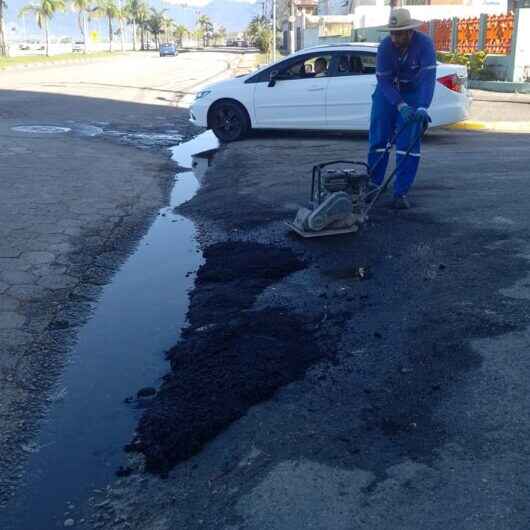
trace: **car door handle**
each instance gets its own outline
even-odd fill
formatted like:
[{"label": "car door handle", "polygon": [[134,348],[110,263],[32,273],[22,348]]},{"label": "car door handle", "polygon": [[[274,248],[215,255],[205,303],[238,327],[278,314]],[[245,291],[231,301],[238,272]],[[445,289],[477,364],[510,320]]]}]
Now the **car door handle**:
[{"label": "car door handle", "polygon": [[313,92],[319,91],[323,91],[325,89],[322,87],[318,88],[309,88],[308,91]]}]

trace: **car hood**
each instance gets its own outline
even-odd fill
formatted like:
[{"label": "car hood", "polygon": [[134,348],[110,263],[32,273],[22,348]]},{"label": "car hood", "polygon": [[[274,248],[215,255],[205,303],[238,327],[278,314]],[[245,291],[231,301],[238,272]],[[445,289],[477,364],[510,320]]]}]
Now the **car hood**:
[{"label": "car hood", "polygon": [[216,91],[220,89],[225,89],[237,86],[242,84],[248,78],[250,74],[236,77],[230,79],[217,82],[204,87],[202,90],[207,90]]}]

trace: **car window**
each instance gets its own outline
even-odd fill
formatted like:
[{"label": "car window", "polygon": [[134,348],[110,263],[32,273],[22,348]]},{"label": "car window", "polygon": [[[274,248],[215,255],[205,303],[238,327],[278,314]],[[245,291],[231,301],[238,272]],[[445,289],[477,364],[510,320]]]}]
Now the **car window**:
[{"label": "car window", "polygon": [[[246,80],[245,83],[269,82],[270,78],[271,72],[278,71],[279,75],[278,79],[282,80],[295,79],[301,79],[317,77],[325,77],[331,74],[331,68],[332,54],[315,53],[301,56],[300,58],[290,58],[280,62],[260,72]],[[325,67],[321,72],[315,64],[320,57],[320,69],[324,64],[325,59]]]},{"label": "car window", "polygon": [[339,76],[366,75],[375,74],[376,60],[376,53],[357,52],[351,51],[353,52],[340,52],[335,54],[334,61],[333,76]]},{"label": "car window", "polygon": [[280,69],[278,79],[285,80],[323,77],[330,76],[332,55],[330,54],[314,54],[316,55],[305,56],[291,63],[283,69]]},{"label": "car window", "polygon": [[250,83],[267,82],[270,80],[270,76],[272,71],[277,70],[284,68],[288,64],[292,64],[292,60],[286,60],[282,61],[271,66],[259,72],[245,81],[245,83]]}]

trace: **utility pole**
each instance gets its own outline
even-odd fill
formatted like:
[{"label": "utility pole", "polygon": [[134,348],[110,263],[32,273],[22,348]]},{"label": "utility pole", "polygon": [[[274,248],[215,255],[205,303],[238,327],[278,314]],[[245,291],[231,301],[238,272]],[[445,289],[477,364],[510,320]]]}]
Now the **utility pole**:
[{"label": "utility pole", "polygon": [[272,33],[272,38],[273,42],[272,43],[273,59],[273,63],[276,62],[276,0],[273,0],[273,6],[272,21],[273,19],[272,26],[273,24]]}]

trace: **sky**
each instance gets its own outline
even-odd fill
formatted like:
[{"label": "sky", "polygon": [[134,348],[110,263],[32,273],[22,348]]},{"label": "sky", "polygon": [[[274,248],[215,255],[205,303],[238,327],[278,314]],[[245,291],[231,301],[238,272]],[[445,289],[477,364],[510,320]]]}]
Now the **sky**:
[{"label": "sky", "polygon": [[[168,9],[168,13],[178,24],[183,24],[192,29],[199,14],[209,15],[213,22],[223,26],[229,31],[241,31],[245,29],[248,23],[261,9],[261,4],[256,0],[148,0],[151,6],[158,9],[163,8]],[[25,32],[26,37],[39,37],[42,33],[35,24],[34,19],[31,15],[26,15],[23,20],[17,16],[22,7],[30,2],[30,0],[7,0],[6,27],[9,36],[21,39]],[[67,36],[80,39],[80,34],[77,24],[77,14],[71,11],[56,14],[50,24],[50,34],[54,36]],[[98,31],[106,36],[107,32],[107,27],[104,19],[91,24],[90,30]]]}]

